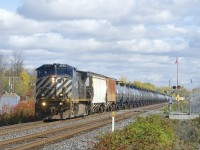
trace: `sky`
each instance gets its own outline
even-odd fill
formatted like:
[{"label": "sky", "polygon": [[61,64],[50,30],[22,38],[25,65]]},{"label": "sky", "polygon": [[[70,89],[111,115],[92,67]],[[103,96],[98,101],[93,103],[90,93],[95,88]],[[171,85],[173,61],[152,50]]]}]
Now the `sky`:
[{"label": "sky", "polygon": [[101,74],[118,79],[122,76],[126,77],[130,81],[136,81],[149,82],[158,86],[171,86],[176,85],[177,75],[177,70],[176,57],[178,57],[178,72],[179,84],[187,88],[191,88],[198,87],[200,82],[200,53],[199,49],[200,45],[200,0],[0,0],[0,52],[8,58],[15,51],[22,52],[24,59],[24,64],[27,69],[33,69],[45,64],[61,63],[70,65],[75,67],[79,70],[95,72]]}]

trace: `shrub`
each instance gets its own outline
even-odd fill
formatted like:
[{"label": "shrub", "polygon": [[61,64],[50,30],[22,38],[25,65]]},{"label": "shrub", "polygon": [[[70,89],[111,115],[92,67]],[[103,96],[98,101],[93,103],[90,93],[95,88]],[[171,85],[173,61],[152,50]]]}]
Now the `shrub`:
[{"label": "shrub", "polygon": [[2,126],[14,124],[33,121],[35,120],[34,113],[35,115],[35,102],[30,100],[28,101],[23,101],[18,104],[18,105],[13,108],[8,108],[10,109],[2,114],[0,114],[0,126]]},{"label": "shrub", "polygon": [[132,124],[127,126],[124,130],[119,130],[104,136],[100,138],[101,141],[95,145],[94,149],[108,150],[117,150],[128,149],[137,150],[144,149],[142,150],[149,149],[147,150],[163,149],[164,150],[169,149],[167,150],[173,149],[177,139],[175,129],[172,121],[168,119],[160,117],[159,115],[154,115],[144,118],[138,117],[136,122]]}]

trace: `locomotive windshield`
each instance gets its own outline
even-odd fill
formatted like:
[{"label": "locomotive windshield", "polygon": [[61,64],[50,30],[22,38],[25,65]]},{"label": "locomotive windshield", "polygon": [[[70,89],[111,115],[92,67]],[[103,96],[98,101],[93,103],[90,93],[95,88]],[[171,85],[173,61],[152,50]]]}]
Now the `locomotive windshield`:
[{"label": "locomotive windshield", "polygon": [[40,78],[45,76],[54,75],[66,75],[72,77],[73,75],[73,67],[69,66],[65,64],[55,64],[51,65],[44,65],[36,69],[37,73],[37,78]]},{"label": "locomotive windshield", "polygon": [[42,67],[37,69],[37,77],[39,78],[50,75],[54,75],[54,71],[55,73],[54,68],[53,66],[44,66]]},{"label": "locomotive windshield", "polygon": [[57,64],[56,70],[56,74],[59,75],[67,75],[72,77],[73,73],[73,67],[67,66],[69,65],[60,64],[58,66]]}]

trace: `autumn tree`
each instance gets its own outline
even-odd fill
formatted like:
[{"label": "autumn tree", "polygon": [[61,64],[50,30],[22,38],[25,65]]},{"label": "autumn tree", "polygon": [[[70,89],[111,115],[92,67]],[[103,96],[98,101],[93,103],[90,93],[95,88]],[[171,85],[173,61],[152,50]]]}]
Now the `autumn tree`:
[{"label": "autumn tree", "polygon": [[158,87],[157,86],[156,91],[164,94],[168,94],[171,95],[172,93],[171,89],[169,88],[171,87],[165,86],[160,86],[162,87]]},{"label": "autumn tree", "polygon": [[180,86],[182,87],[177,91],[179,91],[179,95],[183,97],[185,97],[189,95],[190,93],[184,86]]},{"label": "autumn tree", "polygon": [[143,88],[143,83],[139,81],[135,81],[134,80],[133,85],[138,87]]},{"label": "autumn tree", "polygon": [[122,76],[122,77],[119,78],[119,81],[122,81],[124,83],[128,83],[127,77]]},{"label": "autumn tree", "polygon": [[30,80],[31,82],[30,78],[31,79],[28,73],[24,70],[22,70],[19,75],[19,78],[16,79],[15,84],[15,92],[20,95],[23,96],[24,96],[29,92],[30,88]]},{"label": "autumn tree", "polygon": [[30,97],[32,97],[33,100],[35,97],[35,93],[36,83],[37,77],[36,79],[37,74],[36,76],[36,71],[34,70],[29,70],[28,75],[29,73],[30,78],[30,82],[29,87],[30,85],[29,89],[30,87],[29,92],[30,93],[28,93]]}]

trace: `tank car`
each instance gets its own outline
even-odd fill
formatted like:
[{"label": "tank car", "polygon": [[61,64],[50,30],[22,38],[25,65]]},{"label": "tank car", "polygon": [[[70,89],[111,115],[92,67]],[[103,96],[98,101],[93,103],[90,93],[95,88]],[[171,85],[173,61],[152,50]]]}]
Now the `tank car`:
[{"label": "tank car", "polygon": [[133,107],[137,107],[152,104],[164,102],[167,102],[167,100],[170,97],[160,93],[156,93],[156,92],[144,89],[142,89],[138,87],[130,85],[124,85],[124,83],[117,82],[117,87],[116,91],[117,95],[116,104],[116,108],[121,109],[129,108]]}]

